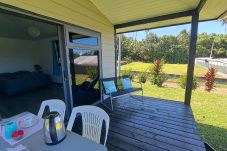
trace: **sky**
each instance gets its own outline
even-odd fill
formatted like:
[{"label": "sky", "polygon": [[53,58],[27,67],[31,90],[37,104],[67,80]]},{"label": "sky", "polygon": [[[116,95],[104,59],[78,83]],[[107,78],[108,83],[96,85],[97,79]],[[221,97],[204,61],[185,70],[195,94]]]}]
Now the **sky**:
[{"label": "sky", "polygon": [[[202,32],[210,33],[223,34],[227,34],[227,27],[222,25],[219,21],[206,21],[208,22],[203,22],[199,23],[198,33],[204,33]],[[169,27],[154,29],[149,31],[149,32],[153,32],[157,34],[158,36],[169,35],[176,35],[181,31],[184,29],[187,29],[185,30],[190,31],[191,25],[189,24],[185,24],[187,25],[181,25]],[[134,40],[136,36],[137,41],[138,40],[141,40],[145,38],[146,34],[146,32],[144,31],[137,31],[139,32],[134,32],[123,34],[126,35],[128,37],[133,37]],[[225,29],[226,27],[226,31]]]}]

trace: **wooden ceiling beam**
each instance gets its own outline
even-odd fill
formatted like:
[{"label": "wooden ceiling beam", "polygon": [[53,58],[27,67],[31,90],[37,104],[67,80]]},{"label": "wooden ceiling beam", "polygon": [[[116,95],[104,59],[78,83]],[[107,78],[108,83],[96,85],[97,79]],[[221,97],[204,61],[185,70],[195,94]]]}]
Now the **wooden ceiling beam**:
[{"label": "wooden ceiling beam", "polygon": [[208,0],[200,0],[199,4],[198,5],[195,10],[198,14],[203,8],[207,1]]},{"label": "wooden ceiling beam", "polygon": [[123,28],[133,26],[144,24],[155,22],[167,20],[174,19],[182,17],[192,16],[192,15],[194,11],[195,10],[190,10],[188,11],[180,12],[166,15],[160,16],[149,18],[133,21],[125,23],[119,24],[114,25],[115,29]]}]

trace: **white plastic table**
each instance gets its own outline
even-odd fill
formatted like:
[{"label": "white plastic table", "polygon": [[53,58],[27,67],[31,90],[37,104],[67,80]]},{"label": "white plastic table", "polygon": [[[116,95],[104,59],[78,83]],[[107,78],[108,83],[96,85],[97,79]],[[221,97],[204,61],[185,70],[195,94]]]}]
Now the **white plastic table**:
[{"label": "white plastic table", "polygon": [[[106,147],[100,144],[98,144],[79,135],[75,133],[68,131],[67,130],[67,135],[65,139],[65,140],[60,143],[59,144],[50,146],[45,144],[44,139],[43,131],[41,130],[36,133],[23,140],[17,144],[13,145],[16,146],[20,144],[21,144],[25,146],[32,151],[76,151],[74,150],[83,151],[108,151]],[[3,140],[4,139],[0,137],[0,151],[4,151],[5,149],[9,147],[13,147]]]}]

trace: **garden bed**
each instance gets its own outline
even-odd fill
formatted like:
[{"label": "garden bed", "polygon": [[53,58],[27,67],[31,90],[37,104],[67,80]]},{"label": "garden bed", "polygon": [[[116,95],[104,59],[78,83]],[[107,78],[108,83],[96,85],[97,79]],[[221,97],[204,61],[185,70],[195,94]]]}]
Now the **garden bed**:
[{"label": "garden bed", "polygon": [[[223,94],[225,94],[223,95],[227,94],[227,87],[221,87],[218,85],[219,86],[215,86],[213,90],[210,91],[210,93]],[[179,84],[179,83],[172,81],[166,81],[165,83],[164,81],[163,87],[172,88],[177,88],[182,89]],[[203,83],[200,83],[196,89],[195,91],[206,92],[205,89],[205,87]]]}]

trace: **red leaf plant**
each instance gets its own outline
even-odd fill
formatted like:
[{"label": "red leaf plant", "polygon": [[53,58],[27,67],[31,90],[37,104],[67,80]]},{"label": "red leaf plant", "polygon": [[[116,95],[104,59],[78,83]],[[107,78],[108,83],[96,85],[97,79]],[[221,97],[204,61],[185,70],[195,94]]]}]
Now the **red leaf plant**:
[{"label": "red leaf plant", "polygon": [[163,82],[167,80],[167,78],[163,72],[162,71],[163,66],[165,62],[165,60],[163,59],[158,59],[154,61],[154,67],[153,65],[151,69],[150,67],[151,79],[152,84],[156,85],[160,87],[162,87],[162,84],[165,83]]},{"label": "red leaf plant", "polygon": [[154,61],[154,74],[159,75],[160,71],[161,72],[163,64],[163,61],[160,59],[158,59]]},{"label": "red leaf plant", "polygon": [[205,86],[205,90],[209,92],[212,90],[214,85],[216,73],[216,69],[212,67],[211,69],[210,67],[205,75],[205,81],[206,79]]}]

